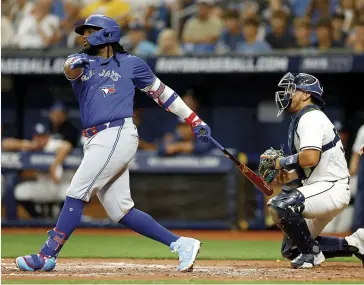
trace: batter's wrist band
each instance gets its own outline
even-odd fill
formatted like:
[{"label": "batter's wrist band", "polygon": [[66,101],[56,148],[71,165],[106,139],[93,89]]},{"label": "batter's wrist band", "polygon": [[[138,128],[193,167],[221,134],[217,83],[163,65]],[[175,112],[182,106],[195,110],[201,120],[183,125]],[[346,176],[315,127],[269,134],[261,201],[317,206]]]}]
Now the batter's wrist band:
[{"label": "batter's wrist band", "polygon": [[199,119],[199,118],[196,113],[192,112],[189,117],[185,118],[185,122],[190,125],[193,125],[191,124],[195,121],[198,121]]},{"label": "batter's wrist band", "polygon": [[299,165],[299,160],[298,162],[299,156],[299,154],[296,154],[286,157],[280,159],[279,163],[281,168],[288,170],[292,170],[297,169]]}]

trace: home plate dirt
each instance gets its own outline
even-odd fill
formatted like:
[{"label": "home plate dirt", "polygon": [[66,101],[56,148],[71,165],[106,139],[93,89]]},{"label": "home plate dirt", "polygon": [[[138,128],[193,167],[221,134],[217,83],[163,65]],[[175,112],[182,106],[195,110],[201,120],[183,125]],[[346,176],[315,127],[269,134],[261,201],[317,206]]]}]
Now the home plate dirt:
[{"label": "home plate dirt", "polygon": [[291,269],[288,262],[268,261],[242,261],[210,260],[198,260],[195,265],[194,271],[187,273],[180,273],[176,271],[177,261],[173,260],[109,259],[59,259],[56,269],[51,272],[22,272],[17,269],[13,259],[2,259],[2,280],[39,279],[57,279],[61,278],[65,280],[95,279],[108,280],[222,280],[261,281],[285,280],[286,281],[317,281],[324,280],[339,281],[360,280],[364,281],[364,268],[358,263],[328,262],[319,267],[309,270],[299,270]]}]

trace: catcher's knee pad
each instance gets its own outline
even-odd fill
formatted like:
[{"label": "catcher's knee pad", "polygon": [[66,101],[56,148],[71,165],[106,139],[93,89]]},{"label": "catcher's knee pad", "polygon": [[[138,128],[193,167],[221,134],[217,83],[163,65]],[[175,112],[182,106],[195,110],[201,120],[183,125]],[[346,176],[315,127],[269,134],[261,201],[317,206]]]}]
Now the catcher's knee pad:
[{"label": "catcher's knee pad", "polygon": [[287,222],[294,216],[298,214],[301,215],[304,210],[304,204],[305,198],[301,192],[296,189],[285,190],[282,188],[282,192],[278,195],[270,200],[268,203],[268,208],[274,222],[278,225],[283,224]]}]

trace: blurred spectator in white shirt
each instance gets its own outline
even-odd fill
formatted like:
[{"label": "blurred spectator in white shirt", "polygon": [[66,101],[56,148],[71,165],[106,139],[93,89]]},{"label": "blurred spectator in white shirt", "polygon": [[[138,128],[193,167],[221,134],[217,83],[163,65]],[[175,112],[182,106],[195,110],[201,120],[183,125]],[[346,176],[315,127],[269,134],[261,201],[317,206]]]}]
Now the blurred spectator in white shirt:
[{"label": "blurred spectator in white shirt", "polygon": [[21,21],[26,17],[30,15],[31,15],[32,12],[34,8],[34,4],[33,1],[27,0],[16,0],[14,4],[12,5],[10,10],[9,17],[10,21],[13,23],[15,31],[16,30],[17,30]]},{"label": "blurred spectator in white shirt", "polygon": [[60,23],[62,37],[60,45],[65,47],[72,48],[79,45],[81,48],[83,44],[82,36],[78,35],[74,30],[75,26],[79,19],[79,14],[82,3],[80,0],[63,0],[65,17]]},{"label": "blurred spectator in white shirt", "polygon": [[60,21],[58,17],[54,15],[50,14],[50,12],[52,5],[52,0],[38,0],[35,5],[34,10],[32,14],[27,16],[20,22],[19,27],[16,33],[17,45],[21,48],[45,48],[53,45],[59,41],[61,36],[59,29]]},{"label": "blurred spectator in white shirt", "polygon": [[7,10],[6,3],[7,2],[3,1],[1,3],[1,47],[4,48],[9,47],[11,44],[11,40],[14,35],[14,31],[13,26],[11,21],[7,15]]},{"label": "blurred spectator in white shirt", "polygon": [[345,17],[344,20],[344,24],[343,28],[345,32],[349,32],[352,28],[355,22],[355,1],[353,0],[341,0],[338,7],[337,7],[336,11],[339,11],[343,13]]},{"label": "blurred spectator in white shirt", "polygon": [[158,44],[157,55],[169,55],[173,56],[182,55],[183,53],[178,40],[176,32],[172,29],[164,29],[159,35],[158,40]]}]

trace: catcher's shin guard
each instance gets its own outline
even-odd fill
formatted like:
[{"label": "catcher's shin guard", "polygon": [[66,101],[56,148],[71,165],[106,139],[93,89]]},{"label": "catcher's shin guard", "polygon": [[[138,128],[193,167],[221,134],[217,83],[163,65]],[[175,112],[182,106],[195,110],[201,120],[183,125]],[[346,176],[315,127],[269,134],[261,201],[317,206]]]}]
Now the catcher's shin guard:
[{"label": "catcher's shin guard", "polygon": [[[330,258],[341,257],[350,257],[358,252],[358,248],[354,246],[348,244],[344,238],[332,237],[324,236],[320,236],[316,238],[316,240],[321,250],[326,259]],[[290,238],[284,235],[281,250],[282,257],[283,257],[289,260],[293,260],[301,254],[297,247]]]},{"label": "catcher's shin guard", "polygon": [[282,188],[282,192],[277,196],[271,199],[268,203],[268,208],[273,220],[292,241],[294,242],[301,253],[305,254],[309,253],[318,254],[320,250],[318,243],[314,240],[302,215],[304,208],[304,201],[305,199],[301,192],[296,189],[286,190]]},{"label": "catcher's shin guard", "polygon": [[297,247],[291,239],[285,234],[283,238],[281,249],[281,256],[289,260],[293,260],[300,255],[300,252]]}]

